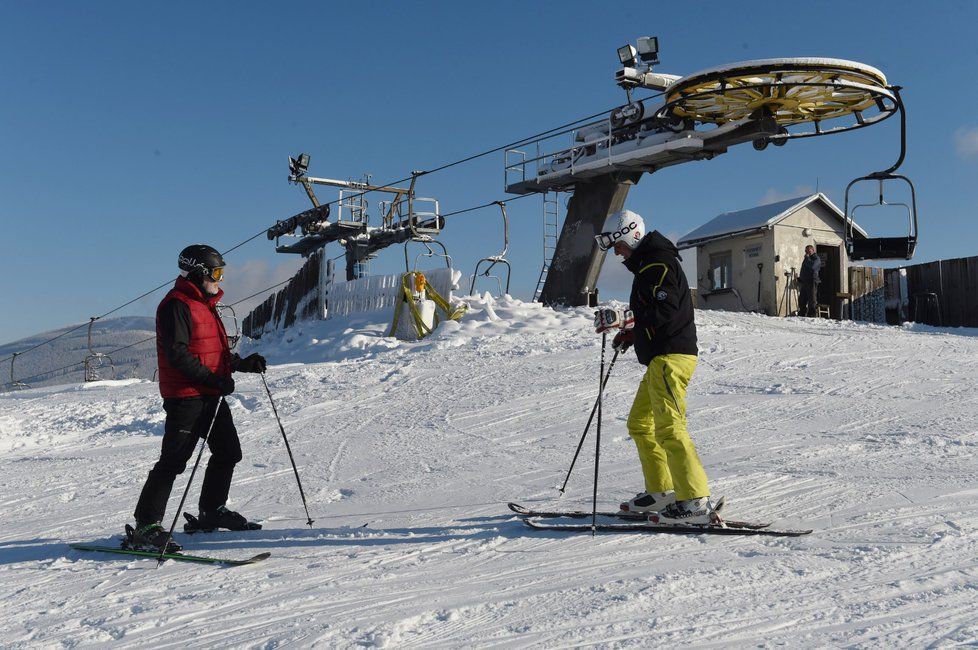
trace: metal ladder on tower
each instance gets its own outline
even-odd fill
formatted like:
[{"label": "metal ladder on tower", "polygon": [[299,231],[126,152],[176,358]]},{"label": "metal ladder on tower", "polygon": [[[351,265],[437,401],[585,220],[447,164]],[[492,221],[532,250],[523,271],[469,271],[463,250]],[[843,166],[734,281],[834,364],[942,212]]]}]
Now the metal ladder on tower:
[{"label": "metal ladder on tower", "polygon": [[543,264],[533,297],[534,302],[539,301],[550,267],[557,244],[558,237],[559,203],[559,193],[555,191],[543,193]]}]

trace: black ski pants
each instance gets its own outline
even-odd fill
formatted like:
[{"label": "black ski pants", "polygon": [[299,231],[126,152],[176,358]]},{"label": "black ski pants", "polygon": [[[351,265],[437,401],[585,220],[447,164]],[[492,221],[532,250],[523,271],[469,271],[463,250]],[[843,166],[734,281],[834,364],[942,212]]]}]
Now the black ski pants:
[{"label": "black ski pants", "polygon": [[817,283],[811,282],[812,283],[804,282],[800,284],[799,299],[799,315],[805,317],[813,317],[817,316]]},{"label": "black ski pants", "polygon": [[[160,458],[151,470],[139,498],[134,515],[139,526],[162,520],[176,476],[184,472],[188,462],[194,454],[200,439],[206,435],[214,415],[219,397],[196,398],[164,398],[166,417]],[[240,444],[228,404],[222,400],[207,443],[211,452],[204,477],[198,504],[200,511],[211,511],[226,504],[235,465],[242,459]]]}]

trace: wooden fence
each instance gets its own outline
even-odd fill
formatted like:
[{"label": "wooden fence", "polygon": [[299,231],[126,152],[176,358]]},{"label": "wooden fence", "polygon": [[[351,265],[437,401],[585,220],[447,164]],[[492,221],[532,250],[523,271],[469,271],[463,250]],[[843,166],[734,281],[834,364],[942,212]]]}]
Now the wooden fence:
[{"label": "wooden fence", "polygon": [[284,288],[269,298],[249,313],[242,322],[242,334],[253,339],[258,339],[264,334],[270,331],[291,326],[297,320],[316,316],[320,306],[319,298],[321,265],[323,258],[323,249],[309,256],[308,260]]},{"label": "wooden fence", "polygon": [[[904,267],[906,280],[905,294],[901,296],[906,308],[905,319],[936,326],[961,327],[978,327],[978,257],[943,260]],[[893,284],[897,275],[888,273],[888,284]]]}]

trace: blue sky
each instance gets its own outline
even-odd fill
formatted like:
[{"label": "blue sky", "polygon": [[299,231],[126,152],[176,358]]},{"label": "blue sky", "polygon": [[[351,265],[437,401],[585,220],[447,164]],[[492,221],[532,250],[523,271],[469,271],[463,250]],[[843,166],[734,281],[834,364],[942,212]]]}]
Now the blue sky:
[{"label": "blue sky", "polygon": [[[705,4],[561,2],[406,2],[277,4],[252,2],[166,3],[0,3],[0,294],[0,343],[103,313],[174,277],[176,254],[188,243],[207,242],[222,250],[309,206],[302,190],[287,183],[286,155],[308,151],[313,175],[391,181],[624,103],[624,93],[613,84],[617,47],[645,34],[660,36],[662,72],[684,74],[734,61],[785,56],[823,56],[850,59],[878,67],[903,90],[909,117],[909,154],[902,169],[917,185],[922,234],[916,261],[978,255],[978,89],[976,77],[978,2],[819,2],[796,8],[706,8]],[[663,233],[678,237],[719,213],[820,189],[840,204],[849,179],[890,165],[898,149],[897,121],[857,132],[800,141],[759,153],[743,145],[712,161],[685,164],[643,177],[626,204]],[[419,194],[436,197],[446,213],[504,197],[501,153],[420,180]],[[276,253],[263,236],[229,255],[228,296],[234,300],[289,276],[301,260]],[[541,203],[532,197],[511,204],[513,294],[529,298],[541,265]],[[487,209],[450,220],[443,238],[459,267],[469,274],[477,259],[502,247],[498,213]],[[392,249],[372,264],[372,273],[403,269],[403,252]],[[162,292],[136,303],[122,314],[151,314]]]}]

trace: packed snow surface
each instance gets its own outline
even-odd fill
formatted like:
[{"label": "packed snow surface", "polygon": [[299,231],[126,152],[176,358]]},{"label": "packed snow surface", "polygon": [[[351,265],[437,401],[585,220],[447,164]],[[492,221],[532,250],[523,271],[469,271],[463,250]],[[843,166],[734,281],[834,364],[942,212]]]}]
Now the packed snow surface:
[{"label": "packed snow surface", "polygon": [[[725,495],[730,518],[772,521],[775,526],[815,528],[807,538],[779,538],[532,532],[506,509],[507,500],[543,507],[590,508],[594,439],[593,429],[562,500],[557,494],[596,396],[600,347],[587,309],[553,310],[509,299],[474,299],[463,321],[443,324],[430,339],[410,344],[385,338],[388,313],[305,324],[250,345],[271,359],[267,377],[298,465],[315,524],[308,528],[286,450],[259,376],[239,375],[231,404],[246,456],[236,474],[229,506],[263,522],[264,530],[179,537],[189,552],[239,558],[270,550],[271,558],[254,566],[227,568],[127,558],[70,550],[68,542],[117,543],[147,472],[158,455],[164,418],[156,385],[144,380],[39,388],[0,395],[0,610],[3,647],[101,646],[120,641],[130,647],[528,647],[949,646],[978,644],[978,386],[978,338],[975,331],[891,327],[716,312],[697,312],[701,355],[689,396],[689,425],[716,495]],[[598,506],[611,508],[642,489],[638,460],[623,423],[643,369],[630,352],[615,364],[604,403]],[[190,471],[177,480],[167,517],[173,515]],[[195,513],[199,472],[186,509]]]}]

